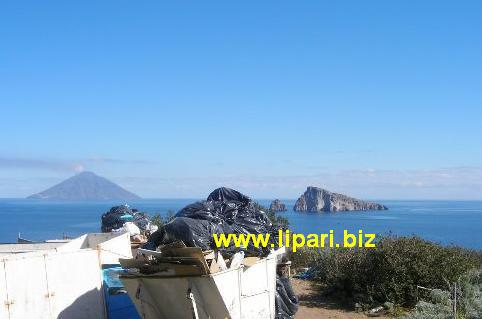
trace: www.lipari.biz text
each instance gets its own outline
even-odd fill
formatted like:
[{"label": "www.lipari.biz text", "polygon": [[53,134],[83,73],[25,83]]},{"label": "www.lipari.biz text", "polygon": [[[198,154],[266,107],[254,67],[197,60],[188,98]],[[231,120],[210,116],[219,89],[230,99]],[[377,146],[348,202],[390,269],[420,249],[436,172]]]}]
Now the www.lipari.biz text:
[{"label": "www.lipari.biz text", "polygon": [[[323,233],[317,234],[313,233],[309,234],[292,233],[288,230],[283,230],[279,229],[277,239],[277,245],[280,247],[284,246],[291,249],[295,253],[300,247],[317,248],[376,248],[375,238],[377,234],[369,233],[365,233],[361,230],[354,234],[344,230],[342,243],[335,243],[335,234],[332,229],[327,233]],[[276,244],[270,241],[271,234],[213,234],[214,242],[217,248],[228,247],[233,245],[237,247],[247,247],[250,243],[255,247],[268,247],[275,248]]]}]

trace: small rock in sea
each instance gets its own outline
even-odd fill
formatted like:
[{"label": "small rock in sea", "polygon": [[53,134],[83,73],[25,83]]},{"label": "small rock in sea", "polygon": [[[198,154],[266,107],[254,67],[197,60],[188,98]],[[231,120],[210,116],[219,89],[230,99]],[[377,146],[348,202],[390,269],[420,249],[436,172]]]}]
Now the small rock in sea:
[{"label": "small rock in sea", "polygon": [[278,199],[276,199],[272,201],[270,206],[270,210],[276,212],[281,212],[286,211],[286,207],[284,203],[283,203]]}]

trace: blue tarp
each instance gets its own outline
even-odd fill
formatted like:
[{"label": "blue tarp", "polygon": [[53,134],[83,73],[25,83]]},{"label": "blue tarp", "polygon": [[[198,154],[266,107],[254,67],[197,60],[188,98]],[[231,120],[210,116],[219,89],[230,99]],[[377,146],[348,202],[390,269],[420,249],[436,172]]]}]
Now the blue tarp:
[{"label": "blue tarp", "polygon": [[105,267],[102,272],[103,276],[104,292],[108,319],[141,319],[132,301],[124,288],[123,284],[119,278],[119,275],[125,272],[118,264]]}]

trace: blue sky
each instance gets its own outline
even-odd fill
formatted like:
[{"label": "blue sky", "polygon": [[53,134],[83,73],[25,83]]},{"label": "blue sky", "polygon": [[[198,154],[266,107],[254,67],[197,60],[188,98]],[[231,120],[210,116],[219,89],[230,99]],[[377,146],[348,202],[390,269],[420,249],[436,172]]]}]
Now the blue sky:
[{"label": "blue sky", "polygon": [[233,1],[134,2],[130,1],[12,1],[0,3],[0,197],[22,197],[41,190],[81,170],[90,170],[107,177],[144,197],[204,197],[212,188],[222,185],[234,187],[254,197],[295,198],[310,184],[364,198],[482,199],[482,3],[478,1],[345,1],[341,2]]}]

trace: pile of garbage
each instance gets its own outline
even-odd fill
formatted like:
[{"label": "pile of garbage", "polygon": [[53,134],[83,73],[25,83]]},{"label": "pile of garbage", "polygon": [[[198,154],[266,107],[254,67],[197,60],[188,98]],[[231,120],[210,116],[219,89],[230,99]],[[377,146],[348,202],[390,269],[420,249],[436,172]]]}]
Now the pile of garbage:
[{"label": "pile of garbage", "polygon": [[[199,247],[205,250],[214,249],[219,250],[225,255],[230,256],[239,251],[238,247],[232,246],[225,248],[217,248],[214,243],[213,234],[270,234],[270,244],[275,242],[277,232],[266,213],[260,210],[256,204],[248,197],[235,190],[223,187],[215,190],[203,201],[196,202],[185,207],[178,212],[173,220],[150,236],[145,248],[155,250],[159,245],[166,244],[181,240],[189,247]],[[266,247],[256,247],[251,243],[244,249],[246,256],[267,256],[271,250]]]},{"label": "pile of garbage", "polygon": [[298,309],[298,299],[294,292],[290,282],[289,278],[277,275],[276,286],[275,303],[276,315],[276,319],[289,319],[293,318],[296,313]]},{"label": "pile of garbage", "polygon": [[[162,271],[169,271],[176,275],[203,275],[238,267],[242,264],[248,267],[272,253],[271,244],[277,247],[276,236],[277,231],[265,212],[259,209],[259,206],[248,197],[235,190],[223,187],[215,190],[203,201],[196,202],[185,207],[178,212],[173,220],[163,226],[149,237],[148,242],[143,245],[143,251],[149,251],[155,262],[135,261],[137,267],[143,274],[150,274]],[[276,286],[276,296],[275,300],[277,319],[292,319],[298,307],[298,301],[292,290],[289,279],[278,275]],[[265,247],[256,247],[251,243],[246,247],[216,247],[213,238],[213,234],[222,234],[271,234],[269,244]]]},{"label": "pile of garbage", "polygon": [[152,224],[150,217],[148,214],[141,212],[134,208],[131,208],[127,205],[113,206],[111,209],[102,215],[101,221],[101,232],[128,232],[134,241],[145,241],[146,237],[158,230],[157,226]]},{"label": "pile of garbage", "polygon": [[172,243],[160,246],[156,251],[140,250],[141,253],[146,255],[150,258],[144,259],[139,259],[127,261],[122,259],[121,263],[128,268],[138,268],[140,273],[147,274],[163,273],[164,276],[182,276],[205,275],[212,274],[229,269],[238,267],[242,264],[249,262],[250,264],[255,262],[260,259],[255,257],[252,259],[245,260],[243,252],[239,252],[230,259],[225,260],[220,252],[216,252],[212,250],[203,250],[198,247],[188,247],[181,241],[177,241]]}]

